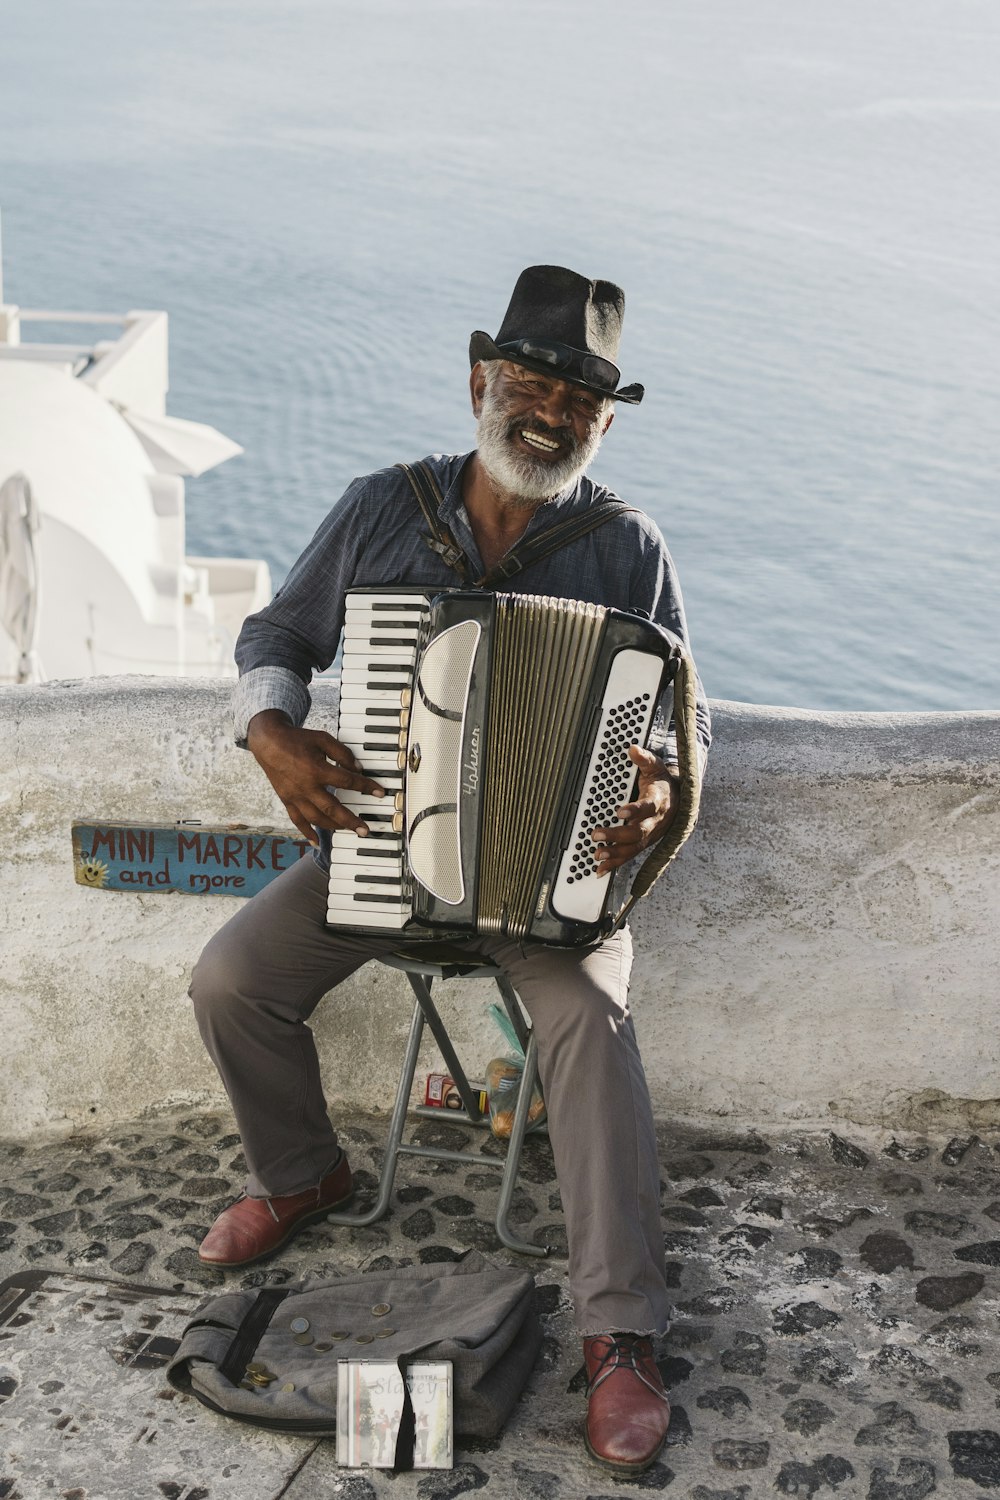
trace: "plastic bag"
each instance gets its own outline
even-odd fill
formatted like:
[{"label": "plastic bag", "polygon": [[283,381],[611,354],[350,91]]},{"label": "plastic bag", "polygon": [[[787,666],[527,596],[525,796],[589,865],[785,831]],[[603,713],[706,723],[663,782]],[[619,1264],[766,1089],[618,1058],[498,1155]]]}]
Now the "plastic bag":
[{"label": "plastic bag", "polygon": [[[486,1069],[486,1084],[489,1100],[490,1123],[493,1134],[500,1139],[510,1139],[522,1085],[525,1061],[519,1042],[508,1017],[500,1005],[494,1004],[489,1007],[494,1019],[510,1045],[517,1050],[491,1060]],[[545,1118],[545,1105],[536,1081],[528,1114],[528,1128],[540,1124]]]}]

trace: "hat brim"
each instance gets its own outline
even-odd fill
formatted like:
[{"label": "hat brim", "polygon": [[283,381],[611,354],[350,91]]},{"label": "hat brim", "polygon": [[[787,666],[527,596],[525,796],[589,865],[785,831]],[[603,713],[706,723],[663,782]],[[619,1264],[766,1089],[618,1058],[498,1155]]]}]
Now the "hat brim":
[{"label": "hat brim", "polygon": [[[510,353],[505,353],[487,333],[478,329],[471,335],[469,348],[470,364],[499,360],[506,360],[552,377],[554,372],[551,365],[519,355],[516,360],[511,360]],[[638,405],[643,399],[644,387],[637,382],[613,391],[582,380],[573,380],[569,382],[591,391],[605,398]]]}]

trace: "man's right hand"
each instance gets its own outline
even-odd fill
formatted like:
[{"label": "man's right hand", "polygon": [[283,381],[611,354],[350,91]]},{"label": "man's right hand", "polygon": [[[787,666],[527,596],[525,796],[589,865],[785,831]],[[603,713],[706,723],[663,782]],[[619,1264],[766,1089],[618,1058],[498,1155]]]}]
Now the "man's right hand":
[{"label": "man's right hand", "polygon": [[363,836],[369,832],[367,825],[340,802],[333,793],[333,788],[347,788],[379,796],[385,795],[384,788],[362,771],[351,751],[327,732],[295,727],[283,711],[273,709],[259,712],[249,722],[246,744],[262,768],[296,828],[314,845],[318,842],[314,830],[316,826],[331,831],[348,828]]}]

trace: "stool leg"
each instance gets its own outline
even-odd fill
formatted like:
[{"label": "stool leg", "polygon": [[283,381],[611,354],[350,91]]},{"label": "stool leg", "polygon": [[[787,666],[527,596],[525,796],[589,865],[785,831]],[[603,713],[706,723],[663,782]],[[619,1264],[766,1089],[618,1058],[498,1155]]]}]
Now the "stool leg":
[{"label": "stool leg", "polygon": [[363,1213],[332,1212],[326,1215],[326,1222],[357,1227],[362,1227],[379,1221],[387,1212],[398,1162],[399,1152],[423,1032],[424,1016],[419,998],[415,1002],[404,1060],[391,1119],[377,1197],[370,1209]]},{"label": "stool leg", "polygon": [[516,1184],[531,1102],[537,1075],[537,1043],[533,1032],[528,1035],[524,1069],[519,1097],[511,1132],[498,1202],[496,1222],[497,1233],[503,1245],[520,1253],[541,1258],[548,1254],[548,1247],[533,1245],[516,1235],[510,1226],[508,1217]]},{"label": "stool leg", "polygon": [[476,1123],[483,1119],[483,1113],[474,1097],[464,1069],[431,997],[429,982],[421,975],[408,972],[408,977],[421,1009],[441,1053],[449,1073],[455,1083],[470,1121]]}]

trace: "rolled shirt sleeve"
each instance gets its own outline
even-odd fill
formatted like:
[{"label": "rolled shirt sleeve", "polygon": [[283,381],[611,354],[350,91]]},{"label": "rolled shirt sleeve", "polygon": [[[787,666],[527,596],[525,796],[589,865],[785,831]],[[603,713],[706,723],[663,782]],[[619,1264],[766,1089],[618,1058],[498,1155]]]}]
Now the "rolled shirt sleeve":
[{"label": "rolled shirt sleeve", "polygon": [[357,563],[366,543],[370,524],[367,500],[372,477],[354,480],[321,524],[274,598],[264,609],[246,618],[237,643],[235,655],[240,674],[232,704],[236,743],[245,749],[248,724],[255,714],[268,709],[282,710],[297,727],[304,723],[312,703],[308,687],[314,672],[327,670],[337,654],[344,621],[344,596],[354,579]]},{"label": "rolled shirt sleeve", "polygon": [[233,696],[232,709],[236,742],[242,748],[246,747],[247,732],[250,721],[256,714],[274,708],[283,711],[297,728],[304,723],[311,705],[311,695],[300,677],[290,669],[278,666],[264,666],[251,669],[239,679]]}]

